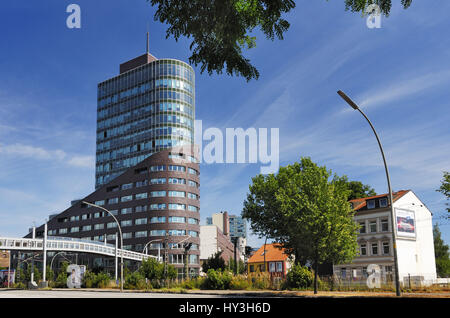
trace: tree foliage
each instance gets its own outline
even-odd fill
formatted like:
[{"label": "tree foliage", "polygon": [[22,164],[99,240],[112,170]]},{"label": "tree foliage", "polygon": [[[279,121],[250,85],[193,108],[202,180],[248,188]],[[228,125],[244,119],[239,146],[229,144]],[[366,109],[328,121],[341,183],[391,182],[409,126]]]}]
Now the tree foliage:
[{"label": "tree foliage", "polygon": [[[243,54],[243,50],[252,48],[256,46],[256,38],[253,34],[254,30],[258,29],[270,40],[278,39],[282,40],[285,32],[289,29],[290,23],[282,17],[296,7],[296,3],[292,0],[201,0],[148,0],[152,6],[158,7],[153,18],[157,21],[167,24],[166,37],[173,36],[177,41],[180,37],[193,38],[189,49],[193,52],[188,61],[196,66],[200,64],[202,73],[206,70],[210,75],[214,72],[220,74],[225,67],[227,74],[242,76],[248,81],[259,77],[259,72]],[[392,5],[391,0],[345,0],[346,9],[355,12],[364,12],[368,5],[375,3],[379,5],[383,14],[388,15]],[[411,5],[412,0],[400,0],[405,9]]]},{"label": "tree foliage", "polygon": [[359,198],[363,198],[371,196],[375,196],[377,194],[373,188],[372,188],[368,185],[364,185],[362,182],[358,181],[348,181],[347,177],[343,176],[338,180],[335,181],[337,182],[341,182],[343,187],[346,187],[350,192],[348,198],[348,200],[358,199]]},{"label": "tree foliage", "polygon": [[[447,200],[450,199],[450,173],[448,172],[444,172],[443,177],[440,188],[437,191],[442,193],[443,194],[447,197]],[[446,212],[450,212],[450,207],[448,207]],[[445,205],[449,206],[449,202]]]},{"label": "tree foliage", "polygon": [[267,233],[269,237],[282,244],[291,253],[295,255],[296,263],[304,265],[308,263],[313,264],[315,271],[315,292],[317,288],[317,274],[318,266],[326,262],[339,263],[350,262],[356,254],[357,248],[356,238],[358,226],[353,220],[353,213],[347,200],[350,192],[346,186],[345,177],[332,176],[332,172],[312,162],[310,158],[301,158],[300,162],[280,168],[278,174],[259,175],[252,179],[250,191],[245,201],[242,216],[250,221],[250,226],[255,233]]},{"label": "tree foliage", "polygon": [[207,273],[210,269],[223,271],[227,267],[225,261],[222,257],[222,251],[217,251],[214,255],[209,257],[202,265],[202,272]]},{"label": "tree foliage", "polygon": [[445,244],[441,237],[441,233],[437,224],[433,227],[434,248],[435,252],[436,266],[437,274],[439,277],[450,277],[450,263],[449,246]]}]

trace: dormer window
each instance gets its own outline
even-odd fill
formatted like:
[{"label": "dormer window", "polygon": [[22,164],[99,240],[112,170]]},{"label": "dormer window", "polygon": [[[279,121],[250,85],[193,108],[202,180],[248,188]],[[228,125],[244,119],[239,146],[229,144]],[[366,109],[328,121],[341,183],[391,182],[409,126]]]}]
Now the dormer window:
[{"label": "dormer window", "polygon": [[387,198],[381,198],[379,201],[380,207],[386,207],[388,206],[388,202]]},{"label": "dormer window", "polygon": [[367,203],[367,208],[370,209],[374,209],[375,207],[375,200],[368,200]]}]

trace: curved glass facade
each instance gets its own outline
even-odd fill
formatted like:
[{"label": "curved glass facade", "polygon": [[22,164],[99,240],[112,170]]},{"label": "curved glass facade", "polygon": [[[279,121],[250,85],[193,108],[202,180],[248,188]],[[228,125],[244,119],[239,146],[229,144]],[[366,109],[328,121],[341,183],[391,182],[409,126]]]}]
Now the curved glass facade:
[{"label": "curved glass facade", "polygon": [[170,59],[161,59],[137,67],[99,84],[98,88],[97,121],[96,178],[96,188],[107,183],[122,173],[128,168],[137,164],[154,153],[167,148],[194,143],[195,95],[195,75],[192,67],[181,61]]}]

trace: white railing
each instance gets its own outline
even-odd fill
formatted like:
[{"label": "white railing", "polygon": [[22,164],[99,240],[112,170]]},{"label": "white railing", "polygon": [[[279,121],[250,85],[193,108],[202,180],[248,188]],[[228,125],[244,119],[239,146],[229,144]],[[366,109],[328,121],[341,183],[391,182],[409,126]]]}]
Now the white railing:
[{"label": "white railing", "polygon": [[[114,245],[110,244],[106,244],[101,242],[84,240],[74,238],[60,237],[47,237],[46,247],[47,251],[64,251],[97,254],[114,257],[116,256],[116,249]],[[34,251],[43,251],[43,239],[15,238],[0,237],[0,250],[11,250]],[[156,258],[155,256],[140,253],[117,248],[117,257],[121,257],[123,254],[123,258],[138,261],[146,260],[151,257]]]}]

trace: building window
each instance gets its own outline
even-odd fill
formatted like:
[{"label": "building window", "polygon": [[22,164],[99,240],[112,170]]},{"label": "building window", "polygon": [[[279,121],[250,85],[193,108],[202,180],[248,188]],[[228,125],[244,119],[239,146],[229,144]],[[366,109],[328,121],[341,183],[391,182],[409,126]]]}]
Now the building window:
[{"label": "building window", "polygon": [[75,221],[79,221],[79,216],[71,216],[70,219],[70,221],[73,221],[71,222]]},{"label": "building window", "polygon": [[94,226],[94,230],[97,230],[104,229],[104,224],[102,223],[100,224],[95,224]]},{"label": "building window", "polygon": [[166,191],[153,191],[150,193],[151,197],[165,197],[166,195]]},{"label": "building window", "polygon": [[136,219],[135,221],[135,225],[140,225],[147,224],[147,218],[139,218],[141,219]]},{"label": "building window", "polygon": [[165,210],[166,208],[166,204],[162,203],[158,204],[151,204],[150,206],[150,210]]},{"label": "building window", "polygon": [[151,179],[151,184],[165,184],[166,182],[166,178],[155,178]]},{"label": "building window", "polygon": [[381,231],[386,232],[387,232],[389,227],[388,224],[388,219],[382,219],[381,222]]},{"label": "building window", "polygon": [[108,224],[107,222],[107,226],[108,230],[110,228],[116,228],[117,227],[117,223],[115,222],[109,222]]},{"label": "building window", "polygon": [[89,218],[89,214],[83,214],[82,216],[82,220],[87,220]]},{"label": "building window", "polygon": [[169,191],[168,194],[169,197],[185,197],[186,193],[181,191]]},{"label": "building window", "polygon": [[131,239],[132,237],[132,232],[125,232],[127,233],[123,233],[123,239]]},{"label": "building window", "polygon": [[374,221],[370,221],[369,224],[369,228],[371,233],[373,233],[377,232],[377,224],[376,220],[372,220]]},{"label": "building window", "polygon": [[382,247],[383,245],[383,254],[385,255],[389,255],[390,251],[390,246],[389,242],[383,242]]},{"label": "building window", "polygon": [[372,243],[371,245],[372,251],[372,255],[378,255],[378,243]]},{"label": "building window", "polygon": [[388,202],[387,198],[381,198],[379,201],[380,207],[386,207],[388,206]]},{"label": "building window", "polygon": [[269,262],[269,272],[275,272],[276,266],[275,267],[275,262]]},{"label": "building window", "polygon": [[86,225],[82,227],[82,231],[90,231],[92,229],[91,225]]},{"label": "building window", "polygon": [[279,272],[283,272],[283,262],[276,262],[276,271]]},{"label": "building window", "polygon": [[180,178],[169,178],[169,184],[186,184],[186,179]]},{"label": "building window", "polygon": [[103,200],[98,200],[100,201],[95,201],[95,205],[101,206],[105,205],[105,201]]},{"label": "building window", "polygon": [[150,236],[165,236],[166,232],[165,230],[154,230],[150,231]]},{"label": "building window", "polygon": [[198,199],[198,195],[193,193],[189,193],[188,191],[188,198],[197,200]]},{"label": "building window", "polygon": [[127,195],[129,196],[125,196],[121,197],[121,202],[127,202],[132,201],[133,198],[132,195]]},{"label": "building window", "polygon": [[107,237],[108,242],[109,241],[117,239],[116,238],[116,234],[108,234]]},{"label": "building window", "polygon": [[118,202],[118,198],[116,197],[117,198],[112,198],[108,199],[108,204],[117,204]]},{"label": "building window", "polygon": [[143,212],[147,211],[147,205],[142,205],[144,206],[136,206],[135,208],[135,212]]},{"label": "building window", "polygon": [[166,222],[166,218],[161,216],[157,216],[159,217],[153,217],[150,219],[150,223],[164,223]]},{"label": "building window", "polygon": [[[198,207],[190,205],[188,206],[188,210],[194,212],[198,212]],[[211,223],[207,223],[210,224],[212,224],[212,220]]]},{"label": "building window", "polygon": [[66,234],[67,232],[67,228],[63,228],[59,229],[59,234]]},{"label": "building window", "polygon": [[79,227],[72,227],[70,230],[71,233],[74,233],[79,232]]},{"label": "building window", "polygon": [[109,210],[109,212],[113,215],[118,215],[118,210]]},{"label": "building window", "polygon": [[140,194],[136,194],[135,197],[136,200],[145,199],[148,197],[147,193],[138,193]]},{"label": "building window", "polygon": [[198,232],[194,231],[189,231],[188,234],[193,237],[198,237]]},{"label": "building window", "polygon": [[132,224],[132,220],[123,220],[122,222],[121,220],[121,225],[122,227],[131,226]]},{"label": "building window", "polygon": [[165,171],[165,166],[163,165],[158,165],[156,166],[152,166],[150,167],[150,171],[154,172],[161,171]]},{"label": "building window", "polygon": [[190,180],[188,180],[188,184],[189,186],[198,188],[198,183],[194,181]]},{"label": "building window", "polygon": [[168,206],[169,210],[185,210],[186,208],[187,207],[183,204],[171,203],[170,202]]},{"label": "building window", "polygon": [[190,168],[188,170],[189,173],[194,175],[198,175],[198,171],[194,169]]},{"label": "building window", "polygon": [[145,180],[136,182],[136,188],[143,187],[143,186],[147,186],[148,182],[148,181],[146,178]]},{"label": "building window", "polygon": [[370,209],[374,209],[375,207],[375,200],[368,200],[367,203],[367,208]]},{"label": "building window", "polygon": [[145,236],[147,236],[147,231],[139,231],[135,233],[135,238],[147,237]]},{"label": "building window", "polygon": [[168,218],[169,223],[186,223],[186,221],[185,217],[180,217],[172,216]]},{"label": "building window", "polygon": [[342,278],[346,278],[346,268],[341,268],[341,276]]},{"label": "building window", "polygon": [[194,218],[189,218],[188,221],[189,225],[190,224],[198,225],[199,224],[199,220]]},{"label": "building window", "polygon": [[363,256],[367,255],[367,248],[366,244],[361,244],[360,247],[360,255]]},{"label": "building window", "polygon": [[365,222],[361,222],[359,223],[360,227],[360,234],[362,234],[366,233],[366,224]]},{"label": "building window", "polygon": [[184,230],[178,230],[172,229],[174,230],[168,230],[168,234],[171,236],[182,236],[186,235],[186,231]]},{"label": "building window", "polygon": [[184,166],[174,165],[169,165],[168,168],[169,171],[173,171],[184,172],[186,171]]},{"label": "building window", "polygon": [[132,189],[133,185],[133,183],[129,183],[127,184],[123,184],[121,187],[122,190],[125,190]]},{"label": "building window", "polygon": [[121,213],[122,215],[127,214],[128,214],[132,213],[132,209],[131,207],[129,208],[125,208],[121,209]]}]

